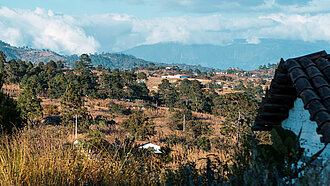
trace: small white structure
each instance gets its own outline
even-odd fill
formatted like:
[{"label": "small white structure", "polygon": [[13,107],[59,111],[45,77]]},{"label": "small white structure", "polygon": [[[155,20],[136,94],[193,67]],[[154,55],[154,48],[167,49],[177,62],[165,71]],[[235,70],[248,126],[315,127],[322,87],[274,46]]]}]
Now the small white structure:
[{"label": "small white structure", "polygon": [[180,79],[187,78],[189,77],[184,75],[178,74],[176,75],[170,76],[172,75],[168,76],[162,76],[162,78],[173,78]]},{"label": "small white structure", "polygon": [[[283,121],[282,122],[282,127],[285,129],[291,130],[293,132],[298,136],[298,135],[301,129],[302,130],[300,138],[300,146],[306,150],[304,152],[306,156],[311,157],[324,147],[324,144],[320,142],[320,139],[321,135],[317,134],[316,130],[317,128],[317,124],[315,121],[311,121],[310,118],[310,113],[306,110],[304,109],[304,105],[302,100],[301,98],[297,98],[294,103],[294,107],[293,108],[289,110],[289,117]],[[321,153],[320,157],[321,157],[328,160],[330,159],[330,146],[327,146],[325,150]]]},{"label": "small white structure", "polygon": [[144,144],[139,147],[140,148],[146,149],[153,148],[154,149],[153,153],[159,154],[163,153],[160,151],[161,147],[160,146],[153,144],[149,142],[149,143]]}]

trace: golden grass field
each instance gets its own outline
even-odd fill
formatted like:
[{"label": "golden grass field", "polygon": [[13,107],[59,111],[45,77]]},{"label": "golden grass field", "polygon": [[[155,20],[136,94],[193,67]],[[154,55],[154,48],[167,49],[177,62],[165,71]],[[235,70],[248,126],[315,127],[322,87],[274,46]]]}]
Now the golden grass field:
[{"label": "golden grass field", "polygon": [[[228,149],[211,144],[211,150],[207,152],[195,146],[191,147],[179,144],[173,145],[167,143],[167,139],[173,136],[180,138],[186,138],[191,136],[191,133],[174,130],[169,127],[171,111],[166,107],[148,108],[144,107],[142,102],[129,102],[114,100],[85,99],[85,105],[88,111],[94,118],[100,115],[113,120],[118,124],[109,126],[98,126],[94,125],[90,126],[90,130],[95,131],[99,130],[107,131],[102,137],[111,144],[118,140],[122,142],[131,135],[119,125],[119,124],[130,116],[111,114],[109,110],[109,104],[113,102],[133,111],[141,111],[149,117],[155,124],[156,135],[152,136],[147,140],[143,141],[135,141],[134,144],[139,145],[147,142],[151,142],[160,146],[164,147],[169,145],[171,149],[171,155],[172,161],[166,164],[161,163],[159,157],[151,155],[143,155],[144,159],[138,159],[128,152],[123,156],[119,156],[119,151],[112,151],[110,152],[106,149],[102,149],[102,159],[93,159],[88,156],[88,148],[78,148],[73,145],[75,139],[72,126],[60,126],[43,125],[37,126],[31,129],[25,129],[10,136],[6,135],[0,138],[0,185],[79,185],[100,183],[108,185],[135,185],[139,184],[146,185],[151,185],[166,180],[165,168],[176,170],[182,165],[189,162],[194,162],[199,170],[204,170],[206,165],[206,157],[217,157],[219,161],[229,163],[235,151],[231,148]],[[193,115],[200,121],[206,124],[212,128],[212,133],[207,136],[210,139],[216,139],[227,146],[235,146],[236,136],[222,136],[220,129],[224,118],[216,117],[213,115],[193,112]],[[44,97],[40,97],[42,100],[43,113],[44,117],[58,115],[62,112],[59,99],[53,100]],[[16,98],[21,90],[18,85],[4,85],[2,91],[9,94],[12,98]],[[162,81],[162,77],[148,77],[147,85],[149,89],[157,91],[157,87]],[[83,140],[89,140],[88,133],[79,132],[78,139]],[[141,173],[138,168],[142,166],[155,171],[145,171]],[[225,89],[218,94],[237,92],[230,89]],[[180,79],[168,79],[172,84]],[[211,80],[198,80],[205,84]],[[126,170],[122,168],[126,166]]]}]

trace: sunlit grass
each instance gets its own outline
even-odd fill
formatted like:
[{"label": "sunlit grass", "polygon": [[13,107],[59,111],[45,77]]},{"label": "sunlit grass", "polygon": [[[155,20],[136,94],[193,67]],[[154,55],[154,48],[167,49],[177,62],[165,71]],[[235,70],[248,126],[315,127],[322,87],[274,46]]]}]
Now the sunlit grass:
[{"label": "sunlit grass", "polygon": [[101,152],[99,156],[89,156],[87,152],[80,148],[74,147],[68,138],[69,130],[64,128],[44,128],[28,130],[9,136],[7,135],[0,138],[0,181],[2,185],[72,185],[95,184],[139,184],[148,185],[159,181],[160,169],[156,159],[149,154],[150,157],[144,157],[148,154],[133,155],[132,148],[129,147],[125,150],[105,151]]}]

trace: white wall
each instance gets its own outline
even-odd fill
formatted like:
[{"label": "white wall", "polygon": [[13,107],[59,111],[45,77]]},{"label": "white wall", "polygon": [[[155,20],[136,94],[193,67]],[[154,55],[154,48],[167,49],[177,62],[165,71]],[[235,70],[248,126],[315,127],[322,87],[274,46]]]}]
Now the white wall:
[{"label": "white wall", "polygon": [[[307,156],[311,156],[318,152],[318,151],[324,147],[324,144],[320,142],[320,139],[321,135],[316,134],[317,123],[313,121],[310,121],[310,115],[308,111],[304,109],[304,105],[302,99],[298,97],[294,103],[294,107],[289,111],[289,117],[285,120],[282,123],[282,127],[289,130],[293,131],[296,135],[298,135],[301,128],[302,128],[302,133],[300,139],[301,147],[306,149],[305,150],[305,155]],[[330,154],[330,146],[329,144],[323,152],[322,151],[321,157],[327,160],[329,160]]]}]

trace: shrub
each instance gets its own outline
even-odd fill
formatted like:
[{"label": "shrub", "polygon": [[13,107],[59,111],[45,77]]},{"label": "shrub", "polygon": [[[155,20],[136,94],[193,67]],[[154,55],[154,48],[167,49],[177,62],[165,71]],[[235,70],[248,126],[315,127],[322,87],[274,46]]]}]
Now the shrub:
[{"label": "shrub", "polygon": [[122,126],[128,130],[131,134],[133,136],[137,139],[142,139],[142,140],[146,139],[150,136],[154,135],[156,133],[153,121],[148,118],[145,114],[142,114],[138,112],[133,114],[128,118],[129,119],[123,121]]},{"label": "shrub", "polygon": [[[22,127],[23,125],[22,121],[20,117],[20,112],[17,107],[16,101],[11,98],[10,97],[9,95],[2,92],[0,92],[0,132],[4,131],[5,132],[11,132],[15,127],[18,128]],[[0,91],[2,88],[3,83],[2,74],[0,74],[0,75]]]}]

